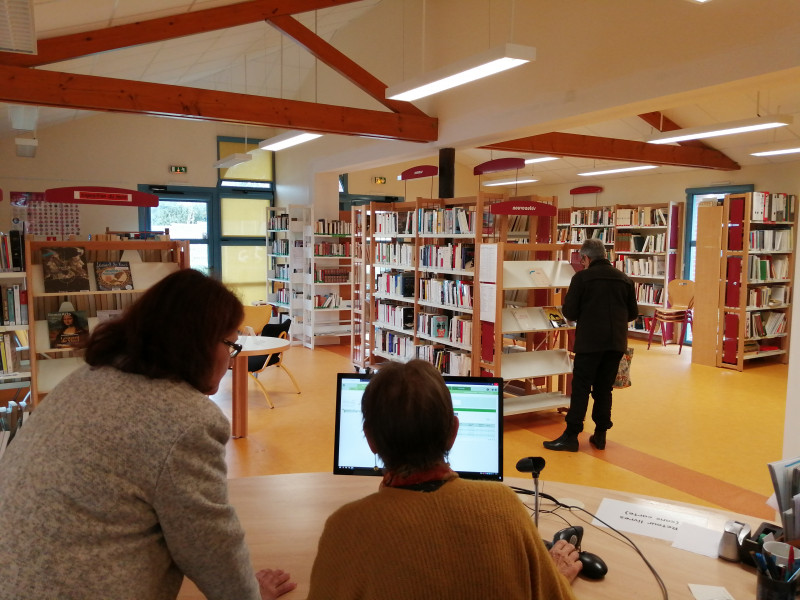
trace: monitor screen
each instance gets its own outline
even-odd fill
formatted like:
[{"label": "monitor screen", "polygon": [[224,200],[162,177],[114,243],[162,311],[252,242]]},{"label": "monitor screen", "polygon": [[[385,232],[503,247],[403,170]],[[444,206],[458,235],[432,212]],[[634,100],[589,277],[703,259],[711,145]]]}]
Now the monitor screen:
[{"label": "monitor screen", "polygon": [[[503,387],[501,378],[486,377],[444,376],[445,383],[450,391],[455,413],[459,417],[460,427],[454,444],[449,454],[450,465],[462,478],[502,481],[503,447]],[[369,475],[381,475],[382,462],[370,449],[363,432],[362,424],[361,398],[371,376],[364,374],[348,374],[338,373],[335,424],[334,474]]]}]

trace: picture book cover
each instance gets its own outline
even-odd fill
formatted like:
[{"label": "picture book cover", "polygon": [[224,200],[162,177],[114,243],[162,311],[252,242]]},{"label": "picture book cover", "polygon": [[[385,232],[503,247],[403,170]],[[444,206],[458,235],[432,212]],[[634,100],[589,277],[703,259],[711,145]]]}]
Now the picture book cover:
[{"label": "picture book cover", "polygon": [[554,306],[546,306],[542,308],[545,314],[545,316],[552,326],[556,328],[563,327],[568,327],[569,324],[561,312],[560,309]]},{"label": "picture book cover", "polygon": [[126,261],[111,262],[105,261],[99,261],[95,263],[95,275],[98,290],[105,291],[130,290],[134,289],[131,272],[130,263]]},{"label": "picture book cover", "polygon": [[47,319],[49,336],[51,348],[60,349],[78,349],[84,347],[89,337],[88,320],[86,311],[71,311],[67,312],[63,312],[47,313]]},{"label": "picture book cover", "polygon": [[86,291],[90,290],[85,249],[81,247],[55,247],[53,248],[42,248],[42,265],[45,293]]}]

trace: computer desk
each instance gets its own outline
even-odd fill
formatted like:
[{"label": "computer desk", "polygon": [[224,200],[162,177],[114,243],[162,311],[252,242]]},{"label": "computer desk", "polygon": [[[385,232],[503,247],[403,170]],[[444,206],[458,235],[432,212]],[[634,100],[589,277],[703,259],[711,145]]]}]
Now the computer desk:
[{"label": "computer desk", "polygon": [[[376,477],[333,475],[325,472],[263,476],[229,480],[230,498],[244,527],[255,568],[280,568],[291,573],[299,588],[284,597],[288,600],[302,599],[307,596],[311,569],[325,520],[338,506],[376,491],[380,480]],[[664,580],[671,600],[693,599],[687,583],[724,586],[737,600],[755,598],[756,577],[754,568],[673,548],[670,542],[634,534],[625,534],[633,539]],[[579,578],[573,583],[576,596],[581,600],[661,599],[661,593],[656,581],[639,556],[627,545],[607,535],[608,529],[597,529],[580,519],[592,520],[583,513],[570,513],[562,509],[560,513],[572,523],[584,527],[583,549],[596,553],[607,563],[609,572],[602,581],[592,581]],[[581,501],[587,510],[595,512],[603,497],[702,516],[708,519],[708,527],[721,530],[725,521],[732,518],[749,523],[754,531],[763,519],[688,504],[637,496],[620,492],[540,479],[540,490],[570,504]],[[559,517],[544,513],[539,515],[539,528],[543,538],[548,539],[566,524]],[[204,598],[191,582],[185,581],[178,598],[183,600]],[[506,484],[531,490],[532,479],[506,478]],[[521,496],[531,507],[533,496]],[[541,507],[546,508],[549,502],[543,499]]]}]

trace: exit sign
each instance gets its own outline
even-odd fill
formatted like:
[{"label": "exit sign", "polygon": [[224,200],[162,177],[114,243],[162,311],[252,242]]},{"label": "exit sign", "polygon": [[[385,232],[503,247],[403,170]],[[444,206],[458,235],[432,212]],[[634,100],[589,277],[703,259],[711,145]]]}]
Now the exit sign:
[{"label": "exit sign", "polygon": [[170,166],[169,168],[169,172],[172,173],[178,173],[185,174],[189,171],[187,166]]}]

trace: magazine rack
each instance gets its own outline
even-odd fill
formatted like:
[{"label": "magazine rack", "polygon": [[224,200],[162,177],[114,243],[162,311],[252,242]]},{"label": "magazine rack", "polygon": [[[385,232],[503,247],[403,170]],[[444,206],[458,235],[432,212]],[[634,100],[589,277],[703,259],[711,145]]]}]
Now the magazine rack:
[{"label": "magazine rack", "polygon": [[[51,339],[57,339],[61,309],[71,304],[81,328],[90,331],[105,318],[112,318],[136,300],[144,291],[164,277],[180,269],[189,267],[189,241],[110,240],[106,241],[28,241],[26,245],[27,269],[28,310],[31,334],[29,339],[32,401],[35,407],[48,392],[65,377],[83,364],[81,345],[88,335],[79,333],[68,337],[76,341],[75,345],[52,343]],[[42,263],[43,250],[52,250],[51,254],[74,257],[82,254],[85,262],[78,260],[86,269],[76,277],[64,277],[65,282],[55,291],[45,291],[45,270]],[[100,290],[95,275],[95,265],[102,262],[116,263],[128,261],[133,288]]]}]

